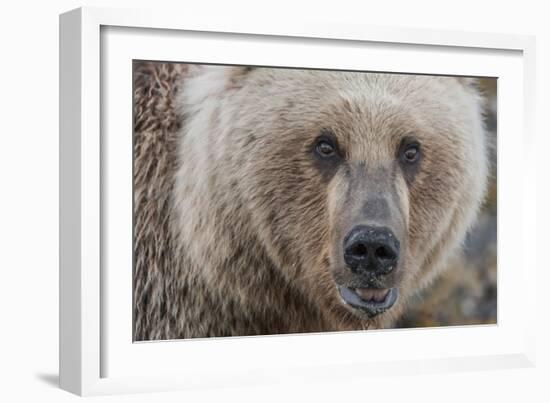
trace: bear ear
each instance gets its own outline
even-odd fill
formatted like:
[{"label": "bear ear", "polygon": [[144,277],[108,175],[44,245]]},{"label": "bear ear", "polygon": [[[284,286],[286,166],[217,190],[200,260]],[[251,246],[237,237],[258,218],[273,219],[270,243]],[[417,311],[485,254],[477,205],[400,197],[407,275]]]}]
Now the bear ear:
[{"label": "bear ear", "polygon": [[480,90],[480,83],[478,78],[472,77],[455,77],[457,81],[463,85],[466,88],[470,90],[475,92],[479,92]]},{"label": "bear ear", "polygon": [[190,64],[188,70],[188,77],[193,78],[202,75],[218,75],[220,78],[224,76],[229,79],[233,78],[237,78],[245,75],[249,72],[256,68],[252,66],[234,66],[214,65],[194,64]]},{"label": "bear ear", "polygon": [[191,65],[189,68],[185,88],[183,92],[184,102],[189,105],[197,104],[210,97],[219,95],[233,89],[237,89],[243,86],[246,77],[253,68],[248,66],[228,66],[206,65]]},{"label": "bear ear", "polygon": [[240,88],[243,84],[243,79],[255,68],[251,66],[232,66],[228,68],[227,75],[228,73],[227,89],[236,88]]}]

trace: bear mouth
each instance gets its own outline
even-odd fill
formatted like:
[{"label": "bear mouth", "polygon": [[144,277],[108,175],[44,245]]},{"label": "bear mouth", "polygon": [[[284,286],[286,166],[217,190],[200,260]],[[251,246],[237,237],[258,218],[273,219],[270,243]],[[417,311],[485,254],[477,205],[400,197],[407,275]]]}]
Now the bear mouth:
[{"label": "bear mouth", "polygon": [[377,289],[373,288],[351,288],[340,286],[339,289],[340,296],[344,303],[367,314],[369,317],[373,317],[384,312],[393,306],[398,297],[398,289],[396,288]]}]

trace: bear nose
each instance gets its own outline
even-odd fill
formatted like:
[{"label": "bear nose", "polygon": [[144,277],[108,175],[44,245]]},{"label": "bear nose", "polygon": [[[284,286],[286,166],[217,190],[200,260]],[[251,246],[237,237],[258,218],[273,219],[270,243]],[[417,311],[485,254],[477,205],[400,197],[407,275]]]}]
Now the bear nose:
[{"label": "bear nose", "polygon": [[358,226],[350,231],[344,239],[344,259],[349,268],[354,272],[371,272],[379,274],[387,274],[393,270],[398,260],[400,244],[390,229],[384,227]]}]

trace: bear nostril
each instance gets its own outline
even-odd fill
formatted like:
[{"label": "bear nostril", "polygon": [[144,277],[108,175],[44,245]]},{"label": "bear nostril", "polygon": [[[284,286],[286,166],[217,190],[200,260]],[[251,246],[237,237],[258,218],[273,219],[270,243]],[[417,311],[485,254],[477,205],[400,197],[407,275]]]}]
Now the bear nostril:
[{"label": "bear nostril", "polygon": [[368,253],[367,246],[361,243],[359,243],[355,245],[354,246],[351,251],[350,251],[352,255],[359,257],[366,257]]},{"label": "bear nostril", "polygon": [[375,253],[377,258],[381,260],[393,260],[395,257],[395,255],[390,249],[383,246],[381,246],[376,249]]}]

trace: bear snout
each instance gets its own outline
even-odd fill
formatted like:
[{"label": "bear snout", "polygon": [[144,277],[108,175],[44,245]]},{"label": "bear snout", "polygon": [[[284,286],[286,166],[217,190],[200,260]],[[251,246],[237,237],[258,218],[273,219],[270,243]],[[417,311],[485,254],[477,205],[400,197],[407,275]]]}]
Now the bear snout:
[{"label": "bear snout", "polygon": [[354,273],[358,274],[381,275],[388,274],[394,270],[398,262],[400,251],[400,242],[389,228],[360,225],[355,227],[344,237],[343,246],[344,261],[349,269]]}]

